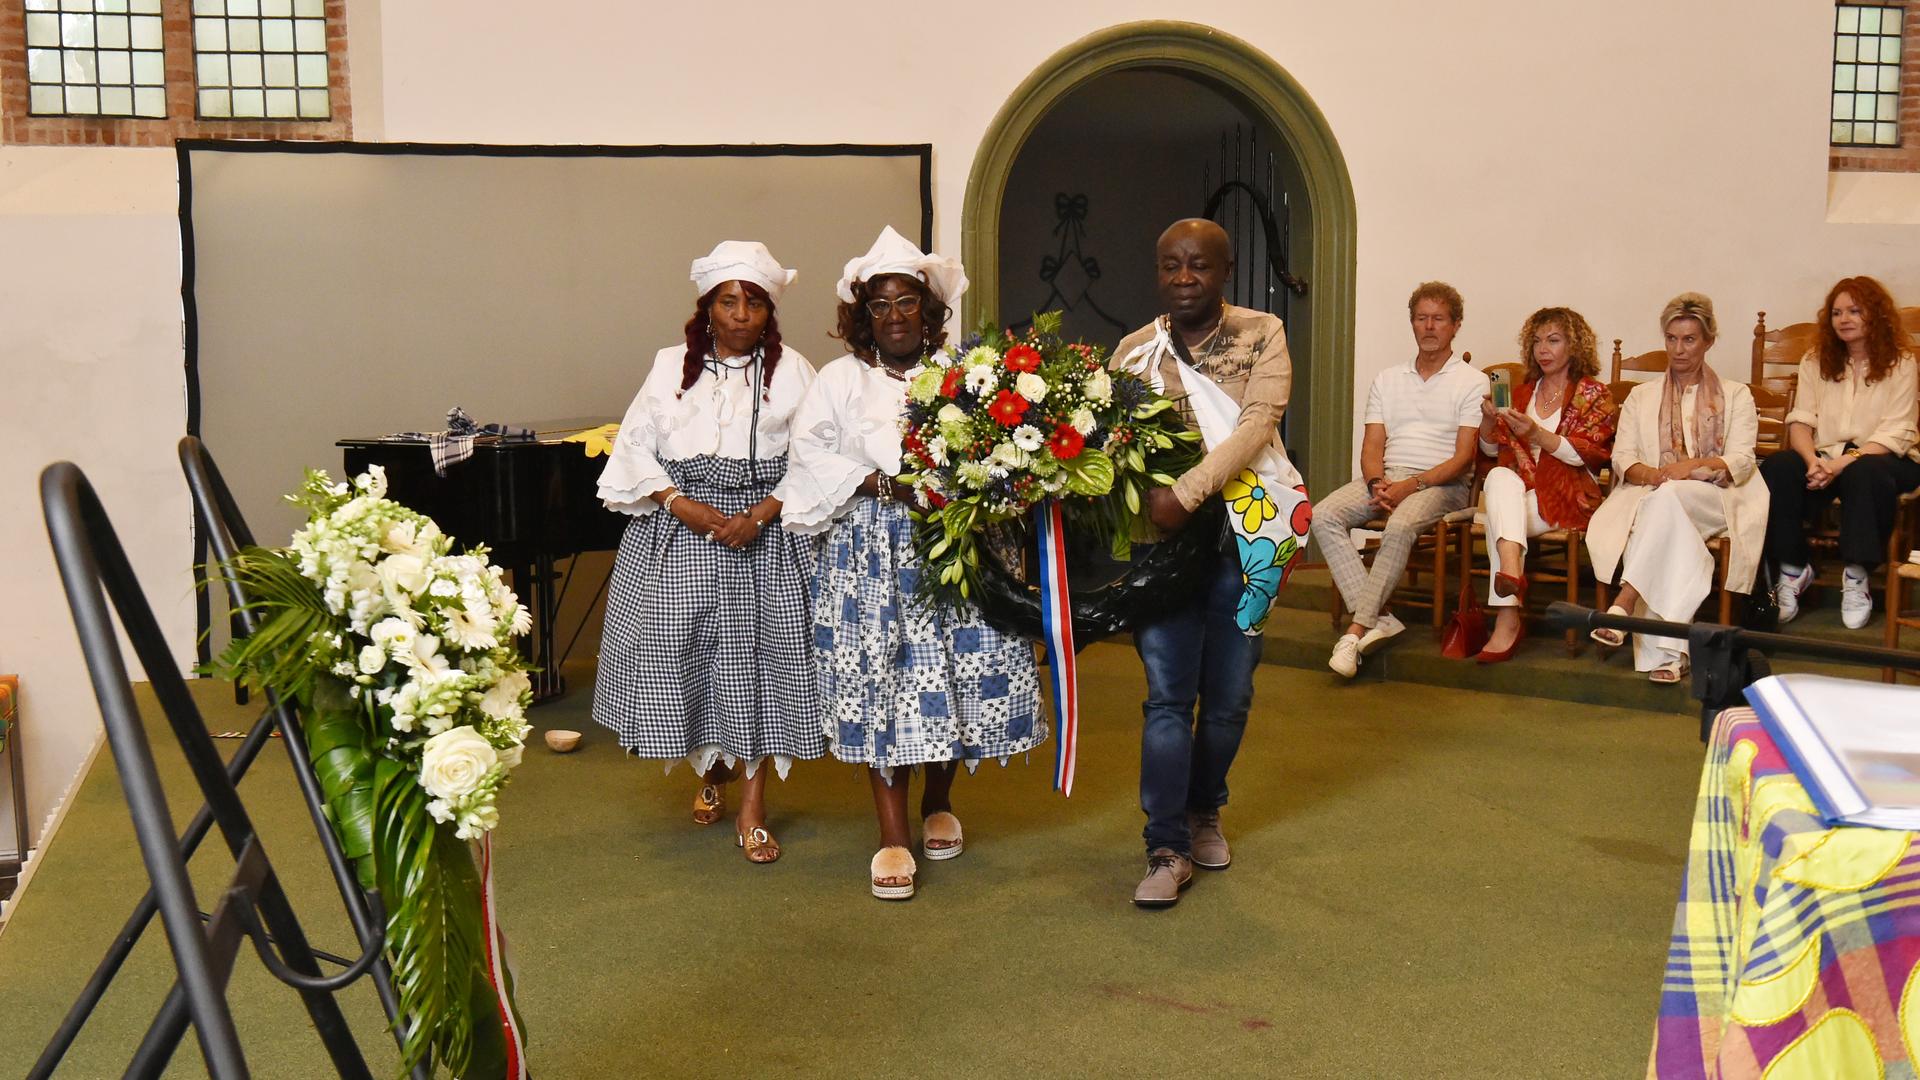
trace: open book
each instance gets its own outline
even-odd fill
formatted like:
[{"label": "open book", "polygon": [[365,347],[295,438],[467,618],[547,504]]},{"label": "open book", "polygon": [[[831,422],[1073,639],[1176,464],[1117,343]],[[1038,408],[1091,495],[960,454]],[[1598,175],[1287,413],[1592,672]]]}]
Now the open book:
[{"label": "open book", "polygon": [[1790,674],[1762,679],[1745,689],[1745,696],[1827,822],[1907,830],[1920,829],[1920,688],[1804,674]]}]

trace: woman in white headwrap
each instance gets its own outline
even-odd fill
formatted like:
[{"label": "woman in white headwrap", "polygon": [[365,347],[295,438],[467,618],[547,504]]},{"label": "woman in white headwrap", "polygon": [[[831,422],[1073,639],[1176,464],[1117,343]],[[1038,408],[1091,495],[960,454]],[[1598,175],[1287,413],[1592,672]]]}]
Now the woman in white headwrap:
[{"label": "woman in white headwrap", "polygon": [[785,526],[796,533],[827,533],[813,587],[813,630],[825,733],[836,758],[868,767],[883,844],[870,865],[873,895],[883,899],[909,899],[916,889],[906,782],[912,765],[927,767],[921,810],[924,854],[933,861],[953,858],[963,851],[963,833],[949,801],[956,766],[1024,753],[1045,740],[1032,647],[991,628],[971,606],[944,613],[914,597],[920,566],[912,545],[911,491],[893,478],[901,472],[901,427],[908,371],[945,344],[944,322],[968,283],[958,261],[927,254],[888,227],[867,254],[849,262],[840,284],[839,336],[851,351],[823,367],[796,416]]},{"label": "woman in white headwrap", "polygon": [[624,421],[599,484],[599,496],[610,509],[630,515],[609,588],[592,714],[635,756],[689,762],[703,783],[694,800],[694,821],[712,825],[725,814],[724,786],[743,762],[747,780],[736,823],[736,839],[752,862],[772,863],[781,851],[766,825],[764,794],[768,760],[784,779],[793,761],[824,756],[805,587],[813,571],[813,543],[777,526],[789,494],[788,447],[793,414],[814,379],[810,363],[781,340],[774,306],[797,272],[782,267],[760,243],[725,241],[691,267],[699,300],[682,342],[660,350]]},{"label": "woman in white headwrap", "polygon": [[[1614,487],[1589,522],[1587,541],[1595,573],[1602,582],[1618,580],[1621,590],[1610,614],[1634,614],[1674,622],[1690,622],[1712,588],[1715,566],[1707,541],[1725,535],[1730,541],[1726,589],[1743,593],[1751,588],[1764,538],[1768,507],[1767,488],[1754,477],[1758,413],[1747,385],[1718,378],[1705,358],[1718,333],[1710,299],[1689,291],[1670,300],[1660,318],[1670,365],[1662,376],[1633,388],[1621,410],[1612,455]],[[1689,671],[1686,640],[1635,635],[1634,665],[1657,683],[1679,683]],[[1617,630],[1595,629],[1591,637],[1609,648],[1623,644],[1626,636]]]}]

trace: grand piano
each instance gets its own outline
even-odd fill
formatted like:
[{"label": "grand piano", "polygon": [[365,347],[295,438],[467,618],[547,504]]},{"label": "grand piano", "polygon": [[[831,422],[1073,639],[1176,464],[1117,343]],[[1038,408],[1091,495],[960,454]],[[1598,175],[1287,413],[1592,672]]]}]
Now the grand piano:
[{"label": "grand piano", "polygon": [[618,417],[593,417],[514,425],[532,430],[532,438],[477,437],[470,459],[447,466],[445,477],[436,475],[426,441],[347,437],[338,441],[349,477],[377,464],[386,470],[389,497],[430,517],[462,547],[485,543],[494,562],[511,573],[513,586],[532,613],[533,623],[527,650],[537,702],[550,699],[566,691],[560,667],[566,656],[556,648],[555,623],[566,586],[556,587],[556,562],[582,553],[616,549],[628,517],[606,510],[596,497],[597,478],[606,458],[588,458],[581,443],[563,441],[569,436],[618,421]]}]

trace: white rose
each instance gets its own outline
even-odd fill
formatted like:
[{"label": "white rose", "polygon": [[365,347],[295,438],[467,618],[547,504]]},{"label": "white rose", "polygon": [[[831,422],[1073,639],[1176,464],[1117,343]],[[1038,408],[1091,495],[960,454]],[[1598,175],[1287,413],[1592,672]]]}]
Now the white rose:
[{"label": "white rose", "polygon": [[522,744],[516,743],[498,751],[500,764],[507,769],[517,768],[523,759],[524,749]]},{"label": "white rose", "polygon": [[1046,381],[1035,372],[1022,372],[1015,379],[1014,388],[1021,396],[1034,403],[1039,403],[1045,398],[1048,389]]},{"label": "white rose", "polygon": [[1103,369],[1091,373],[1084,382],[1082,389],[1085,396],[1090,400],[1101,403],[1111,400],[1112,392],[1112,382],[1108,373]]},{"label": "white rose", "polygon": [[1045,440],[1039,429],[1031,425],[1023,424],[1014,429],[1011,436],[1013,444],[1022,450],[1030,452],[1038,450]]},{"label": "white rose", "polygon": [[530,678],[523,673],[516,672],[500,680],[482,696],[479,706],[483,713],[497,719],[516,719],[522,715],[521,699],[530,689]]},{"label": "white rose", "polygon": [[377,645],[368,645],[361,649],[358,658],[358,667],[360,672],[367,675],[376,675],[385,667],[388,658],[386,650]]},{"label": "white rose", "polygon": [[491,744],[469,725],[447,730],[427,740],[422,751],[420,783],[429,794],[440,799],[458,799],[472,793],[498,763],[498,754]]},{"label": "white rose", "polygon": [[937,422],[946,425],[966,423],[968,417],[965,411],[953,404],[949,404],[942,407],[936,415]]},{"label": "white rose", "polygon": [[416,596],[426,589],[432,577],[426,562],[417,556],[408,554],[391,554],[383,558],[377,566],[381,580],[386,584],[411,596]]},{"label": "white rose", "polygon": [[1096,425],[1096,419],[1090,409],[1082,408],[1073,413],[1070,419],[1070,424],[1076,432],[1083,436],[1091,434]]}]

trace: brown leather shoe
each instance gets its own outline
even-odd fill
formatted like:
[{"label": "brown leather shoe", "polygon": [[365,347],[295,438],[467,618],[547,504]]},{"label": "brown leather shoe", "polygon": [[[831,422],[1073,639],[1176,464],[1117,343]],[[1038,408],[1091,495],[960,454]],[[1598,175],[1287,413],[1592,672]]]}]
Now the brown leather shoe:
[{"label": "brown leather shoe", "polygon": [[1187,821],[1191,837],[1191,858],[1195,866],[1211,870],[1224,870],[1231,864],[1231,855],[1229,846],[1220,828],[1218,811],[1210,813],[1188,812]]},{"label": "brown leather shoe", "polygon": [[1156,908],[1173,906],[1179,899],[1181,892],[1192,882],[1193,860],[1168,848],[1158,848],[1149,853],[1147,874],[1135,891],[1133,902],[1136,906]]}]

